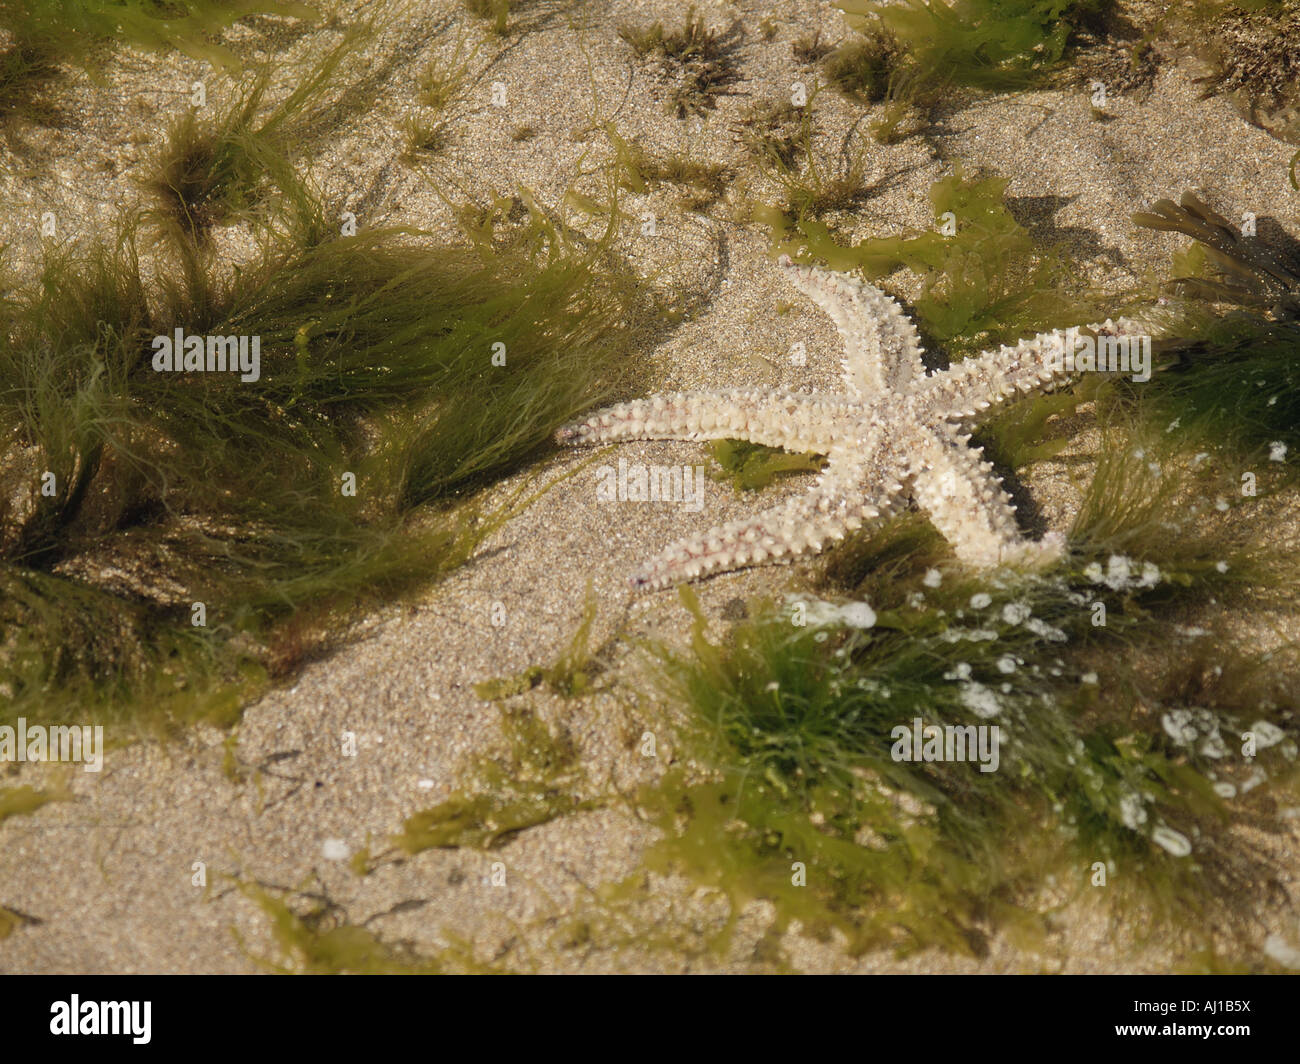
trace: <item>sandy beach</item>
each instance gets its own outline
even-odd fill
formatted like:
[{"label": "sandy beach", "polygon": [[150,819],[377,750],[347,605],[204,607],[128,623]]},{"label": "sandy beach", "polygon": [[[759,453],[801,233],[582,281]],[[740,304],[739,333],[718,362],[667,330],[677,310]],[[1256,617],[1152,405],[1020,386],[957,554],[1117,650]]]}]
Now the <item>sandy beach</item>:
[{"label": "sandy beach", "polygon": [[[491,969],[554,972],[768,971],[762,947],[774,910],[762,897],[747,902],[723,956],[687,949],[677,928],[703,938],[727,921],[717,893],[682,875],[644,870],[644,857],[661,832],[631,797],[686,762],[674,747],[674,710],[654,684],[648,641],[686,645],[692,618],[675,591],[634,592],[627,576],[669,543],[800,495],[810,477],[785,477],[756,495],[706,477],[700,507],[602,502],[596,491],[599,465],[707,466],[705,444],[637,440],[600,453],[585,449],[549,453],[485,491],[483,510],[538,493],[450,575],[354,620],[336,646],[246,706],[234,729],[194,726],[166,739],[109,740],[102,772],[51,764],[0,765],[0,785],[66,788],[67,798],[0,821],[0,906],[24,919],[0,943],[0,972],[256,973],[281,952],[250,883],[302,907],[328,900],[330,917],[422,956],[457,957]],[[451,240],[460,232],[451,203],[528,194],[598,236],[603,219],[573,209],[574,195],[603,196],[613,130],[651,155],[684,154],[732,173],[717,202],[693,212],[668,181],[617,192],[626,218],[614,249],[654,290],[692,293],[696,309],[654,342],[629,351],[624,401],[647,391],[744,387],[835,390],[840,380],[840,341],[831,321],[785,283],[767,230],[747,210],[782,194],[746,151],[739,129],[751,104],[821,75],[795,58],[791,43],[817,33],[831,45],[852,34],[841,12],[821,0],[699,3],[705,25],[737,33],[737,78],[711,107],[682,119],[669,108],[673,80],[619,37],[619,26],[681,23],[685,6],[665,0],[547,0],[519,5],[503,37],[456,0],[399,6],[364,49],[367,70],[382,81],[377,103],[304,146],[296,165],[361,227],[407,226]],[[816,95],[815,149],[826,165],[843,167],[860,147],[872,195],[837,220],[841,241],[925,231],[934,225],[929,189],[957,167],[1007,178],[1006,205],[1030,233],[1059,242],[1080,276],[1119,303],[1167,272],[1185,237],[1136,228],[1131,215],[1188,190],[1234,221],[1245,211],[1300,234],[1300,202],[1286,175],[1296,146],[1247,121],[1229,97],[1204,95],[1195,56],[1162,54],[1149,84],[1111,92],[1098,121],[1087,82],[1096,51],[1084,51],[1077,82],[1011,92],[955,92],[918,133],[884,144],[864,134],[879,109],[826,89]],[[18,276],[30,276],[41,256],[41,213],[54,212],[63,238],[91,237],[143,196],[140,180],[195,81],[220,103],[233,85],[197,58],[119,49],[98,78],[70,68],[56,86],[70,122],[22,126],[0,150],[1,241]],[[503,750],[502,711],[523,706],[574,749],[578,806],[489,848],[433,848],[357,870],[356,854],[382,855],[407,818],[460,791],[476,760]],[[806,972],[1163,972],[1176,962],[1171,942],[1115,937],[1106,905],[1074,904],[1052,913],[1039,940],[992,926],[979,957],[930,947],[903,957],[888,949],[852,956],[841,939],[788,931],[781,939],[789,967]],[[823,558],[720,574],[693,586],[715,640],[756,601],[803,591]],[[470,57],[441,151],[425,162],[403,163],[402,117],[418,108],[416,71],[459,50]],[[570,643],[589,600],[597,607],[588,640],[601,666],[589,693],[564,698],[542,683],[504,701],[487,701],[474,686],[556,660]],[[226,33],[231,48],[252,58],[312,54],[370,6],[324,3],[331,15],[315,25],[249,18]],[[1300,820],[1290,808],[1290,833],[1258,832],[1276,879],[1260,924],[1299,950]],[[1023,472],[1045,531],[1067,532],[1079,507],[1081,473],[1047,460]],[[598,906],[602,888],[640,874],[653,884],[626,927]],[[1242,640],[1295,638],[1294,618],[1241,618]],[[215,235],[232,262],[253,251],[250,235],[238,225]],[[1276,538],[1295,540],[1294,509],[1274,499]],[[916,279],[899,273],[889,289],[905,302],[918,294]],[[589,912],[589,938],[559,932]],[[1067,453],[1087,456],[1096,439],[1083,432]],[[642,754],[645,733],[658,737],[655,757]],[[796,343],[806,344],[805,365],[787,357]],[[1144,4],[1126,7],[1140,25]]]}]

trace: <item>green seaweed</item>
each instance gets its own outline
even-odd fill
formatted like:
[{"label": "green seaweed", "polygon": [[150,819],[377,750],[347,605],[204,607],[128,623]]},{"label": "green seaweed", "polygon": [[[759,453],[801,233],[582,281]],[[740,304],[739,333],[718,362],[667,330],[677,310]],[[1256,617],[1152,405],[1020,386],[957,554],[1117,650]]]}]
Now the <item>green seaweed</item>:
[{"label": "green seaweed", "polygon": [[437,154],[444,150],[451,138],[452,130],[470,83],[470,67],[480,51],[480,45],[470,49],[465,36],[461,34],[456,40],[449,54],[436,57],[421,69],[417,77],[417,99],[421,109],[406,114],[400,122],[406,148],[403,161],[414,164],[424,156]]},{"label": "green seaweed", "polygon": [[415,163],[425,156],[435,155],[443,151],[449,142],[451,127],[447,120],[412,113],[403,117],[400,127],[405,147],[402,157],[407,163]]},{"label": "green seaweed", "polygon": [[[990,89],[1025,87],[1055,69],[1064,58],[1082,28],[1096,24],[1112,5],[1109,0],[908,0],[894,4],[865,0],[837,0],[836,4],[877,49],[882,40],[902,53],[913,70],[912,84],[928,84],[932,92],[947,83]],[[877,86],[881,75],[876,73],[870,83]],[[898,64],[897,57],[882,62]]]},{"label": "green seaweed", "polygon": [[238,20],[254,13],[317,19],[318,11],[311,6],[284,0],[42,0],[0,4],[0,34],[6,41],[0,53],[0,119],[15,116],[48,120],[56,107],[42,96],[43,87],[58,75],[61,64],[74,64],[97,71],[102,54],[114,44],[158,51],[175,49],[224,70],[235,71],[241,67],[235,54],[213,39]]},{"label": "green seaweed", "polygon": [[737,440],[717,440],[710,445],[711,453],[721,467],[721,471],[710,474],[717,480],[729,480],[737,491],[752,491],[765,487],[778,477],[792,473],[821,471],[825,463],[824,456],[813,454],[792,454],[779,449]]},{"label": "green seaweed", "polygon": [[502,722],[510,748],[504,757],[483,757],[476,760],[465,788],[437,805],[409,816],[391,843],[408,856],[433,848],[496,848],[521,831],[581,810],[597,808],[601,800],[579,796],[584,779],[573,740],[565,728],[552,729],[529,709],[502,709]]},{"label": "green seaweed", "polygon": [[796,62],[802,65],[811,66],[820,62],[830,53],[835,50],[835,46],[822,40],[820,29],[809,35],[805,35],[791,42],[791,49],[792,55]]},{"label": "green seaweed", "polygon": [[617,33],[641,59],[656,53],[670,62],[676,71],[675,83],[668,102],[668,110],[680,119],[716,108],[719,97],[731,94],[733,85],[739,80],[739,68],[734,54],[740,37],[738,24],[723,32],[706,28],[703,18],[692,4],[688,6],[681,29],[669,31],[659,22],[640,27],[629,25],[620,26]]},{"label": "green seaweed", "polygon": [[604,669],[589,649],[590,630],[597,614],[597,604],[589,581],[586,601],[580,622],[564,652],[549,666],[530,666],[514,676],[483,681],[474,685],[475,694],[486,701],[498,701],[525,693],[543,684],[550,692],[565,698],[580,697],[591,693],[593,679]]},{"label": "green seaweed", "polygon": [[493,848],[519,832],[548,822],[583,807],[566,796],[557,796],[549,785],[536,787],[520,786],[505,794],[483,792],[464,797],[455,797],[408,817],[396,842],[405,853],[414,854],[433,848]]},{"label": "green seaweed", "polygon": [[799,162],[810,151],[812,112],[806,107],[796,107],[787,96],[761,98],[748,105],[736,126],[742,144],[748,154],[761,165],[778,172],[793,172]]},{"label": "green seaweed", "polygon": [[[483,519],[468,502],[473,492],[547,447],[554,429],[606,394],[618,378],[614,339],[638,299],[599,245],[574,248],[541,212],[525,213],[526,221],[478,231],[477,242],[454,248],[405,231],[375,229],[305,244],[268,235],[260,258],[229,271],[184,239],[160,281],[149,282],[129,223],[114,244],[51,251],[40,276],[0,304],[0,429],[8,445],[3,457],[4,509],[0,516],[0,682],[10,685],[12,712],[51,714],[85,701],[117,717],[161,720],[194,715],[229,723],[242,698],[342,634],[333,607],[393,593],[461,563],[508,510]],[[194,336],[260,336],[260,378],[250,384],[231,372],[181,375],[153,371],[151,338],[180,328]],[[314,632],[294,621],[307,608],[319,611]]]},{"label": "green seaweed", "polygon": [[768,179],[780,187],[784,197],[780,207],[751,207],[750,219],[768,224],[776,231],[784,231],[801,222],[816,222],[828,216],[848,213],[879,194],[890,178],[866,181],[870,154],[863,143],[847,138],[834,163],[821,157],[813,148],[815,104],[822,87],[813,85],[803,106],[796,107],[787,99],[762,99],[749,106],[737,126],[743,146]]},{"label": "green seaweed", "polygon": [[1269,475],[1293,476],[1293,463],[1286,459],[1300,447],[1300,321],[1273,321],[1245,311],[1221,315],[1192,305],[1169,317],[1163,329],[1174,338],[1160,344],[1160,370],[1147,385],[1118,382],[1116,399],[1132,403],[1139,388],[1145,390],[1140,410],[1152,423],[1256,472],[1262,490]]},{"label": "green seaweed", "polygon": [[1107,383],[1101,378],[1096,376],[1078,381],[1072,387],[1027,401],[1013,403],[995,417],[980,426],[976,434],[977,444],[984,447],[989,458],[999,465],[1015,469],[1037,462],[1054,458],[1070,444],[1074,417],[1083,404],[1095,400]]},{"label": "green seaweed", "polygon": [[511,7],[511,0],[464,0],[464,7],[474,15],[482,19],[491,21],[493,32],[499,35],[504,35],[508,32]]},{"label": "green seaweed", "polygon": [[142,184],[158,205],[151,218],[195,241],[204,240],[213,226],[250,220],[256,211],[267,213],[268,185],[278,188],[286,203],[301,208],[306,196],[292,165],[293,156],[309,148],[314,137],[338,119],[340,110],[363,107],[367,98],[364,79],[351,70],[358,44],[375,28],[372,22],[355,25],[340,42],[296,73],[292,90],[275,106],[266,105],[278,67],[265,66],[241,85],[228,107],[206,118],[189,109],[170,126],[156,163]]},{"label": "green seaweed", "polygon": [[[1039,894],[1050,875],[1071,902],[1084,901],[1095,862],[1106,865],[1118,893],[1107,911],[1149,932],[1157,926],[1191,942],[1200,936],[1184,922],[1188,910],[1212,914],[1221,933],[1244,936],[1252,924],[1254,902],[1244,895],[1265,859],[1227,844],[1221,830],[1231,815],[1211,784],[1246,778],[1250,763],[1224,762],[1175,746],[1160,725],[1161,712],[1199,706],[1228,734],[1260,718],[1282,725],[1293,705],[1294,654],[1238,654],[1210,641],[1172,652],[1155,670],[1147,646],[1189,600],[1225,595],[1232,581],[1249,581],[1234,554],[1227,577],[1210,561],[1223,544],[1180,539],[1174,559],[1135,531],[1155,527],[1151,507],[1134,506],[1118,528],[1109,502],[1089,512],[1107,515],[1107,527],[1090,525],[1064,578],[987,585],[947,568],[930,534],[907,538],[906,527],[883,531],[834,566],[836,583],[877,608],[869,629],[792,621],[791,610],[761,610],[733,628],[725,645],[708,642],[699,610],[689,651],[660,649],[665,692],[687,712],[686,747],[709,772],[701,779],[679,771],[642,797],[666,834],[647,862],[657,872],[683,872],[726,893],[735,912],[757,897],[775,905],[778,933],[797,920],[807,932],[840,931],[854,950],[890,946],[903,952],[929,944],[982,956],[988,933],[1005,931],[1030,944],[1043,940]],[[1009,742],[999,771],[984,775],[971,763],[893,761],[894,727],[980,724],[970,708],[992,699]],[[1160,577],[1147,589],[1117,578],[1108,551],[1122,544],[1161,557]],[[1200,857],[1177,858],[1152,841],[1156,825],[1195,838]],[[1295,765],[1278,752],[1257,761],[1276,788],[1293,786]],[[945,565],[940,587],[919,579],[937,564]],[[1092,625],[1098,600],[1109,606],[1107,626]],[[1127,480],[1136,502],[1151,485]],[[1133,703],[1158,708],[1134,717]],[[1135,555],[1120,569],[1142,571]]]},{"label": "green seaweed", "polygon": [[[1196,242],[1174,257],[1173,277],[1161,287],[1185,299],[1163,313],[1161,355],[1164,370],[1147,383],[1123,389],[1126,396],[1140,388],[1145,402],[1142,407],[1157,424],[1172,426],[1183,436],[1204,447],[1243,460],[1252,455],[1262,460],[1256,471],[1272,468],[1282,472],[1285,453],[1300,445],[1300,261],[1295,261],[1294,238],[1289,257],[1242,233],[1191,193],[1184,194],[1179,205],[1161,199],[1149,211],[1136,213],[1133,220],[1143,227],[1186,234]],[[1261,453],[1265,450],[1277,455],[1271,461]]]},{"label": "green seaweed", "polygon": [[925,127],[925,116],[944,103],[953,85],[990,91],[1023,88],[1066,76],[1066,60],[1081,47],[1105,35],[1115,6],[1112,0],[906,0],[900,3],[881,3],[876,0],[836,0],[855,33],[822,62],[833,87],[856,102],[880,106],[869,127],[877,140],[889,144]]},{"label": "green seaweed", "polygon": [[898,45],[887,32],[869,36],[856,35],[825,55],[823,66],[830,86],[843,95],[862,103],[879,103],[887,97],[893,68],[898,58]]},{"label": "green seaweed", "polygon": [[448,946],[434,955],[424,955],[407,943],[389,944],[363,924],[350,923],[343,909],[320,892],[271,891],[258,884],[240,882],[239,888],[267,917],[272,943],[280,955],[276,959],[253,954],[236,928],[232,929],[242,949],[259,967],[280,974],[430,975],[437,974],[483,974],[500,969],[476,961],[469,945],[453,935]]},{"label": "green seaweed", "polygon": [[615,130],[612,123],[607,123],[605,128],[615,152],[615,161],[620,173],[619,186],[635,193],[645,193],[650,186],[673,184],[681,190],[683,206],[692,211],[703,211],[721,199],[729,187],[734,171],[723,164],[704,162],[685,153],[672,153],[662,156],[652,156],[640,144],[626,142]]},{"label": "green seaweed", "polygon": [[64,789],[47,790],[25,785],[24,786],[0,788],[0,823],[12,816],[26,815],[53,801],[66,800],[70,797]]},{"label": "green seaweed", "polygon": [[773,250],[803,259],[816,258],[841,271],[856,272],[875,282],[904,267],[922,276],[923,289],[911,306],[925,333],[954,354],[963,354],[1003,342],[1014,342],[1026,333],[1060,327],[1063,321],[1088,321],[1096,301],[1070,283],[1070,271],[1061,253],[1040,246],[1011,213],[1003,201],[1007,180],[996,176],[967,177],[959,166],[954,174],[936,182],[929,191],[937,228],[946,220],[953,226],[952,236],[938,230],[905,236],[868,238],[848,246],[837,241],[829,225],[816,219],[771,208],[756,208],[755,216],[772,230]]}]

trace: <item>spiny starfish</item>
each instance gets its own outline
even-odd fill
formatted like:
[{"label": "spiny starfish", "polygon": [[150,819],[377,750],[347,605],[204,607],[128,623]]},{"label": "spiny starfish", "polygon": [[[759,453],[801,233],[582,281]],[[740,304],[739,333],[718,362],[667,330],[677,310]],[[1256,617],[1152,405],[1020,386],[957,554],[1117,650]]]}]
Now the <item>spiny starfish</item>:
[{"label": "spiny starfish", "polygon": [[[962,562],[978,567],[1054,558],[1064,545],[1059,534],[1034,542],[1020,536],[1012,503],[969,435],[977,420],[1014,397],[1049,390],[1074,373],[1064,367],[1061,346],[1073,330],[1046,333],[956,363],[947,369],[926,374],[917,332],[899,305],[881,290],[839,273],[796,264],[783,255],[780,262],[793,284],[832,318],[845,344],[843,393],[783,392],[753,389],[667,393],[609,407],[556,432],[558,442],[577,445],[640,439],[693,441],[732,438],[792,451],[822,453],[829,461],[809,492],[787,504],[674,543],[632,576],[633,586],[646,589],[820,549],[870,520],[882,518],[912,499],[924,509]],[[1098,337],[1141,336],[1142,326],[1127,318],[1084,327]]]}]

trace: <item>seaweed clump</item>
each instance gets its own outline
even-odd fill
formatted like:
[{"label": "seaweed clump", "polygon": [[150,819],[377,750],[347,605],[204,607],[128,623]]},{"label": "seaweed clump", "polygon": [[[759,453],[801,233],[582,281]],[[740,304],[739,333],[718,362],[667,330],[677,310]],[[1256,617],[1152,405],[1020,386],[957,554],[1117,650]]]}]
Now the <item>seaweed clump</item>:
[{"label": "seaweed clump", "polygon": [[889,144],[919,127],[916,119],[942,102],[951,86],[988,90],[1016,89],[1044,82],[1056,75],[1071,52],[1101,30],[1113,6],[1113,0],[909,0],[899,3],[882,3],[877,0],[836,0],[856,33],[822,61],[832,87],[857,102],[885,104],[871,128],[876,139]]},{"label": "seaweed clump", "polygon": [[[1107,437],[1116,460],[1099,471],[1073,534],[1074,551],[1063,571],[1046,578],[982,580],[951,566],[936,535],[918,518],[902,518],[861,538],[827,560],[820,594],[791,596],[781,608],[759,607],[720,643],[706,639],[706,620],[688,590],[682,596],[697,619],[689,649],[658,648],[664,692],[687,717],[681,740],[700,768],[673,772],[642,797],[666,833],[646,863],[722,890],[736,913],[755,897],[772,903],[778,936],[797,920],[807,934],[840,932],[854,952],[885,946],[902,952],[933,945],[979,957],[995,932],[1031,951],[1046,953],[1052,930],[1043,913],[1067,904],[1099,904],[1141,938],[1158,931],[1190,957],[1214,938],[1197,930],[1211,924],[1240,951],[1256,931],[1257,884],[1271,881],[1267,857],[1224,832],[1230,822],[1281,828],[1267,794],[1292,794],[1296,774],[1294,651],[1243,652],[1181,626],[1189,605],[1255,601],[1282,577],[1248,533],[1249,517],[1196,534],[1182,492],[1215,476],[1203,467],[1185,477],[1173,452],[1142,449],[1121,434]],[[1000,728],[1000,762],[974,763],[977,728]],[[939,743],[937,756],[898,752],[917,733]],[[943,756],[949,732],[966,736],[965,757]],[[1242,733],[1265,737],[1266,749],[1233,750]]]},{"label": "seaweed clump", "polygon": [[837,5],[878,49],[895,45],[914,73],[908,79],[914,84],[953,84],[989,89],[1022,87],[1056,68],[1084,28],[1095,23],[1111,8],[1111,0],[933,0],[908,0],[898,4],[880,3],[875,0],[838,0]]},{"label": "seaweed clump", "polygon": [[738,491],[753,491],[765,487],[778,477],[795,473],[820,471],[825,465],[825,457],[815,454],[797,454],[740,440],[716,440],[711,445],[711,451],[721,470],[713,474],[715,479],[729,480]]},{"label": "seaweed clump", "polygon": [[782,171],[792,171],[809,150],[811,135],[811,116],[808,109],[795,106],[787,96],[760,98],[749,105],[734,128],[746,153],[762,166]]},{"label": "seaweed clump", "polygon": [[[198,717],[230,721],[244,698],[269,676],[285,674],[340,633],[335,607],[386,594],[460,564],[489,528],[469,503],[474,491],[546,447],[554,429],[606,394],[619,371],[614,338],[637,299],[600,244],[577,248],[536,208],[515,224],[476,230],[474,242],[448,247],[394,229],[332,234],[317,209],[281,237],[266,231],[258,258],[229,269],[185,238],[142,262],[137,224],[127,223],[112,244],[52,250],[34,282],[7,281],[0,323],[0,681],[9,714],[58,719],[64,706],[137,724]],[[163,365],[160,344],[175,343],[176,362]]]},{"label": "seaweed clump", "polygon": [[609,124],[605,129],[614,149],[620,187],[641,195],[652,186],[670,184],[679,188],[683,205],[688,210],[702,212],[718,202],[726,193],[735,175],[733,170],[724,164],[706,162],[678,152],[660,156],[652,154],[639,144],[626,142]]},{"label": "seaweed clump", "polygon": [[[402,831],[392,840],[396,850],[408,856],[433,848],[475,847],[489,850],[503,844],[519,832],[565,815],[604,804],[597,798],[583,797],[584,775],[579,765],[577,746],[565,727],[551,728],[528,708],[503,709],[502,720],[509,747],[504,757],[484,757],[477,760],[465,788],[435,806],[413,814],[404,822]],[[376,863],[392,855],[380,854],[372,860]]]},{"label": "seaweed clump", "polygon": [[756,208],[755,215],[773,229],[774,249],[798,257],[823,259],[833,269],[858,272],[873,282],[904,268],[922,276],[922,291],[911,303],[924,333],[956,355],[983,349],[997,342],[1011,342],[1028,333],[1059,327],[1063,320],[1088,320],[1092,301],[1070,281],[1070,273],[1059,250],[1040,246],[1004,203],[1005,179],[991,175],[968,178],[959,167],[953,175],[937,181],[929,191],[937,229],[907,236],[872,237],[847,246],[837,241],[831,227],[808,210],[801,213],[767,207]]},{"label": "seaweed clump", "polygon": [[95,69],[102,54],[115,43],[158,51],[174,49],[223,69],[237,69],[240,63],[229,49],[214,41],[214,37],[240,19],[255,13],[315,19],[317,11],[309,5],[279,0],[123,0],[25,0],[0,4],[0,116],[50,117],[52,105],[41,100],[41,90],[64,63]]},{"label": "seaweed clump", "polygon": [[[428,955],[418,950],[412,942],[388,942],[368,926],[386,913],[377,913],[361,923],[353,922],[345,909],[323,890],[289,890],[270,888],[256,882],[239,881],[236,888],[257,906],[266,918],[273,957],[254,952],[237,929],[234,935],[244,953],[261,968],[279,974],[431,975],[438,974],[483,974],[503,970],[478,961],[467,943],[452,935],[446,947]],[[397,904],[395,911],[421,907],[425,902],[419,898]]]},{"label": "seaweed clump", "polygon": [[1176,33],[1201,59],[1209,69],[1201,79],[1207,95],[1220,94],[1233,98],[1246,119],[1283,139],[1300,144],[1300,8],[1288,3],[1257,0],[1252,3],[1194,3],[1176,28]]},{"label": "seaweed clump", "polygon": [[264,67],[238,90],[229,106],[207,118],[189,109],[169,127],[156,164],[142,183],[156,204],[151,219],[194,244],[205,241],[214,227],[276,214],[270,204],[272,188],[286,204],[302,209],[308,202],[292,160],[347,111],[362,106],[373,97],[373,86],[363,77],[344,78],[357,44],[372,26],[365,23],[353,29],[334,47],[300,71],[292,90],[277,105],[266,104],[273,87],[271,67]]},{"label": "seaweed clump", "polygon": [[1173,277],[1164,283],[1164,291],[1183,298],[1165,312],[1163,352],[1168,368],[1146,386],[1152,416],[1201,441],[1202,445],[1243,458],[1252,453],[1265,459],[1256,469],[1285,472],[1287,452],[1300,447],[1300,243],[1280,229],[1274,233],[1248,236],[1188,191],[1177,204],[1165,199],[1133,217],[1138,226],[1187,235],[1195,242],[1174,256]]},{"label": "seaweed clump", "polygon": [[550,666],[531,666],[514,676],[492,679],[475,684],[474,689],[477,696],[488,701],[498,701],[524,693],[542,685],[556,695],[566,698],[576,698],[592,693],[594,680],[605,669],[589,645],[591,629],[597,614],[597,605],[589,583],[582,617],[568,645],[556,660]]},{"label": "seaweed clump", "polygon": [[504,35],[508,32],[511,9],[511,0],[464,0],[464,5],[469,12],[477,17],[491,22],[493,32],[498,35]]},{"label": "seaweed clump", "polygon": [[725,32],[708,29],[692,3],[688,8],[682,28],[668,32],[660,21],[645,27],[621,26],[618,31],[621,38],[630,45],[637,56],[643,58],[654,55],[674,71],[675,83],[668,102],[669,110],[680,119],[716,108],[719,96],[730,94],[731,86],[739,80],[739,70],[734,53],[741,36],[738,23]]},{"label": "seaweed clump", "polygon": [[898,44],[886,31],[871,35],[857,34],[833,50],[824,59],[824,69],[830,86],[843,95],[864,103],[877,103],[885,99],[888,94],[891,77],[899,56]]},{"label": "seaweed clump", "polygon": [[831,164],[814,150],[814,104],[820,89],[814,89],[804,107],[794,106],[789,100],[765,98],[748,107],[736,126],[742,144],[768,180],[782,189],[783,201],[778,208],[756,208],[750,215],[760,221],[772,221],[775,216],[792,222],[805,219],[815,220],[850,211],[877,195],[885,186],[886,180],[867,181],[868,153],[863,145],[846,142],[838,160]]}]

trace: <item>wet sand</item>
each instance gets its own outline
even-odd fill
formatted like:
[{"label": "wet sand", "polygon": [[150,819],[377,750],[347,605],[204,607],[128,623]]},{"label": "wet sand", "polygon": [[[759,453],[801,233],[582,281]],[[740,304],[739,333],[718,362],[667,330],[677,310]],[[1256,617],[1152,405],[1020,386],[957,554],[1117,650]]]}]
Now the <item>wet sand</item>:
[{"label": "wet sand", "polygon": [[[636,738],[667,723],[633,644],[648,635],[681,640],[690,620],[673,591],[633,595],[626,575],[669,541],[772,504],[804,487],[797,478],[745,498],[712,481],[699,514],[668,504],[599,503],[592,466],[555,486],[491,537],[470,566],[363,621],[354,640],[247,708],[235,748],[245,783],[224,771],[224,734],[203,728],[172,744],[141,742],[110,750],[102,774],[70,773],[75,798],[0,823],[0,904],[40,919],[0,942],[0,972],[256,972],[230,929],[237,929],[255,954],[269,949],[265,916],[223,876],[322,891],[381,937],[435,952],[452,932],[473,942],[480,957],[556,971],[658,971],[710,965],[633,943],[617,949],[555,948],[547,919],[579,909],[593,886],[631,874],[655,832],[618,801],[525,831],[496,851],[432,850],[358,878],[338,856],[391,836],[408,816],[455,790],[470,759],[500,744],[499,708],[475,696],[473,684],[556,659],[579,623],[588,580],[598,606],[593,646],[617,634],[599,693],[565,701],[538,689],[528,696],[539,715],[573,734],[593,793],[628,792],[672,763],[670,743],[652,760],[639,755]],[[710,111],[683,121],[665,111],[667,84],[616,35],[621,23],[680,22],[678,3],[539,4],[523,12],[528,31],[497,41],[457,3],[441,0],[401,16],[370,52],[399,56],[378,109],[335,131],[305,163],[327,196],[343,201],[363,225],[409,224],[451,234],[455,226],[429,175],[402,163],[398,121],[414,105],[415,71],[465,38],[483,44],[448,147],[434,165],[472,195],[507,194],[524,185],[543,203],[558,204],[571,186],[595,192],[610,145],[593,124],[613,122],[624,139],[736,167],[741,184],[705,216],[683,212],[670,185],[624,198],[629,216],[656,215],[656,236],[622,235],[619,248],[638,269],[711,293],[699,312],[650,353],[644,373],[658,388],[837,386],[840,348],[831,323],[782,283],[762,227],[743,222],[743,202],[776,195],[742,153],[734,127],[748,102],[811,76],[791,57],[791,41],[818,29],[833,43],[846,32],[838,11],[812,1],[698,5],[709,26],[741,25],[741,82]],[[1111,96],[1106,122],[1094,120],[1083,88],[956,100],[924,134],[890,146],[868,141],[868,180],[892,175],[846,236],[887,235],[930,226],[929,187],[958,161],[1006,176],[1012,210],[1066,240],[1094,283],[1118,294],[1163,268],[1182,239],[1135,229],[1130,214],[1190,188],[1229,218],[1248,210],[1300,231],[1300,213],[1285,177],[1293,148],[1245,122],[1225,99],[1201,99],[1192,63],[1165,63],[1149,93]],[[4,227],[17,263],[36,260],[36,214],[53,209],[66,233],[93,234],[140,194],[136,180],[192,81],[203,78],[218,100],[229,88],[204,65],[181,57],[122,53],[101,85],[74,71],[60,92],[78,118],[66,130],[26,129],[31,154],[6,157],[0,199],[32,216]],[[1069,911],[1041,951],[1026,951],[997,936],[982,962],[929,950],[901,961],[886,953],[850,959],[836,944],[788,937],[795,965],[809,971],[1160,971],[1169,961],[1157,943],[1139,950],[1111,937],[1104,913]],[[718,624],[734,602],[797,588],[808,564],[727,574],[697,586],[704,613]],[[818,96],[818,147],[828,158],[870,111],[827,91]],[[1067,529],[1078,496],[1046,467],[1027,474],[1050,529]],[[630,442],[600,461],[703,465],[700,445]],[[578,452],[549,457],[490,492],[502,500],[527,482],[542,486],[591,458]],[[716,922],[718,906],[687,883],[660,882],[664,905]],[[747,970],[768,912],[755,902],[737,934],[731,970]],[[1300,860],[1295,837],[1271,842],[1293,897]],[[41,783],[60,769],[26,765],[4,783]],[[1275,932],[1300,946],[1300,929],[1279,905]],[[795,368],[784,355],[802,339],[809,364]],[[194,862],[205,863],[209,888],[192,885]],[[307,50],[331,35],[323,29],[293,45]],[[492,105],[492,82],[505,84],[507,106]],[[341,753],[344,732],[356,734],[357,756]],[[493,603],[505,607],[506,625],[492,625]],[[496,861],[506,867],[505,886],[491,883]],[[778,27],[769,41],[759,27],[766,16]]]}]

